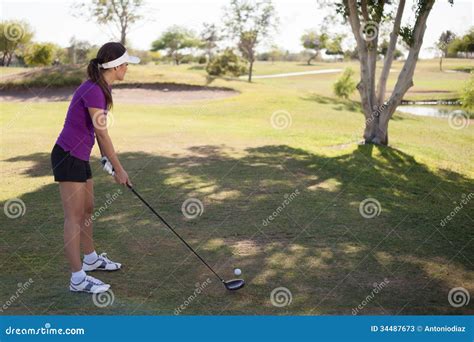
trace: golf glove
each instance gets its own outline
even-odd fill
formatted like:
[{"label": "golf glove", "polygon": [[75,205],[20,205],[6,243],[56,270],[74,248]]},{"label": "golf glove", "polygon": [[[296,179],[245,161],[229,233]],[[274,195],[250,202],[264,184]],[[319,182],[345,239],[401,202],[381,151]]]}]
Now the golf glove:
[{"label": "golf glove", "polygon": [[111,163],[106,156],[103,156],[100,161],[103,166],[103,170],[107,172],[109,174],[113,176],[115,173],[114,169]]}]

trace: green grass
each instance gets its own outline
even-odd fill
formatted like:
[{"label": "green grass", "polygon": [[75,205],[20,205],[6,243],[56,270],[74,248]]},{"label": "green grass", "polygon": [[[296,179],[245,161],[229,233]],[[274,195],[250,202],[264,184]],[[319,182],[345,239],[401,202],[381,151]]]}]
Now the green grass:
[{"label": "green grass", "polygon": [[[449,289],[461,286],[474,293],[472,220],[474,213],[472,201],[443,227],[439,223],[472,191],[474,174],[473,127],[451,130],[447,120],[398,115],[390,123],[390,147],[359,146],[354,141],[362,135],[363,117],[356,105],[333,99],[331,84],[338,75],[313,75],[301,77],[259,80],[252,84],[236,80],[213,79],[210,86],[226,86],[240,91],[239,95],[225,99],[170,106],[116,104],[113,111],[114,124],[110,131],[116,148],[136,187],[225,278],[231,278],[234,266],[242,269],[248,286],[237,293],[227,293],[205,268],[126,190],[96,221],[95,237],[98,251],[105,251],[125,265],[121,272],[97,275],[112,285],[115,301],[111,307],[97,308],[88,295],[72,294],[67,291],[68,269],[62,250],[62,210],[57,186],[52,179],[49,163],[49,153],[62,126],[68,103],[2,103],[2,134],[1,167],[3,178],[1,204],[12,198],[20,198],[26,205],[26,215],[16,219],[0,218],[0,297],[3,303],[14,294],[18,284],[32,278],[35,282],[3,314],[172,314],[194,291],[196,283],[211,279],[212,283],[184,310],[183,314],[350,314],[372,291],[374,283],[389,279],[388,285],[362,310],[360,314],[473,314],[472,305],[454,309],[447,300]],[[203,71],[184,66],[139,66],[130,68],[127,82],[171,82],[203,85],[209,83]],[[458,91],[464,74],[442,74],[435,70],[437,61],[422,61],[416,76],[415,87],[431,91],[440,90],[453,94]],[[92,159],[97,209],[120,187],[100,171],[97,146]],[[205,210],[197,219],[186,219],[181,212],[181,204],[189,197],[199,198]],[[293,299],[289,306],[279,308],[271,305],[270,292],[280,286],[290,289]],[[381,203],[380,215],[372,219],[363,218],[359,212],[359,203],[370,196]],[[277,111],[287,111],[293,122],[287,129],[277,130],[271,126],[271,115]],[[301,193],[267,226],[262,224],[295,189]],[[285,68],[257,63],[258,72],[281,72]],[[445,65],[458,66],[458,61],[448,60]],[[290,65],[287,71],[299,66]]]}]

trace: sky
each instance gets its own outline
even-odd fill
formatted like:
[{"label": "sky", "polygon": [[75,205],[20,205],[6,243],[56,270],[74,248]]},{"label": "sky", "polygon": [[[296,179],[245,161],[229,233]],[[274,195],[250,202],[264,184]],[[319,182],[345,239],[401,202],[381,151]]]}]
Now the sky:
[{"label": "sky", "polygon": [[[86,40],[94,44],[100,45],[114,39],[113,31],[83,17],[73,16],[75,0],[45,0],[41,1],[13,0],[0,0],[0,13],[2,20],[9,19],[22,19],[28,21],[35,31],[34,41],[51,42],[67,47],[72,36],[79,40]],[[150,50],[151,42],[159,37],[162,32],[171,25],[182,25],[199,32],[203,22],[220,24],[223,12],[223,7],[228,4],[229,0],[148,0],[146,4],[146,19],[134,26],[128,36],[129,41],[133,48]],[[292,52],[302,51],[300,37],[306,30],[320,27],[323,18],[327,13],[316,5],[316,0],[273,0],[280,20],[278,32],[274,34],[272,43]],[[474,26],[474,0],[455,0],[455,6],[448,5],[448,0],[437,0],[428,21],[421,57],[429,57],[434,53],[430,49],[437,40],[442,32],[449,29],[457,34],[464,34],[470,26]],[[414,16],[411,12],[411,5],[414,0],[407,0],[407,6],[404,14],[405,20],[413,20]]]}]

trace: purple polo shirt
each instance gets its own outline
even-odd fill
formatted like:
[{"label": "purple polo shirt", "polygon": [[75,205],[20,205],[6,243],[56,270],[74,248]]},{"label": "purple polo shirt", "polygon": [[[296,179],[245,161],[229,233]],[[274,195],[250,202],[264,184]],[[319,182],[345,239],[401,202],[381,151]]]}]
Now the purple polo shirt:
[{"label": "purple polo shirt", "polygon": [[90,155],[95,141],[94,126],[87,108],[100,108],[106,110],[106,100],[103,92],[99,85],[88,79],[77,88],[70,103],[63,128],[56,142],[60,146],[66,151],[69,151],[72,156],[85,161],[89,161]]}]

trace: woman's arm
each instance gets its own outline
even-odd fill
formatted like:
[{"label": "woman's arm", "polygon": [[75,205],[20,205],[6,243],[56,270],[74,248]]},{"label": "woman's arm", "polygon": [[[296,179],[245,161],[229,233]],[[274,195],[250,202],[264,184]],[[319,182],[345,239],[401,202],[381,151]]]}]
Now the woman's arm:
[{"label": "woman's arm", "polygon": [[111,139],[108,133],[107,126],[107,120],[106,115],[102,109],[94,108],[89,108],[89,113],[91,117],[94,127],[95,134],[97,139],[100,151],[102,156],[106,156],[108,158],[115,170],[115,180],[120,184],[128,184],[132,185],[127,174],[121,164],[117,156]]}]

